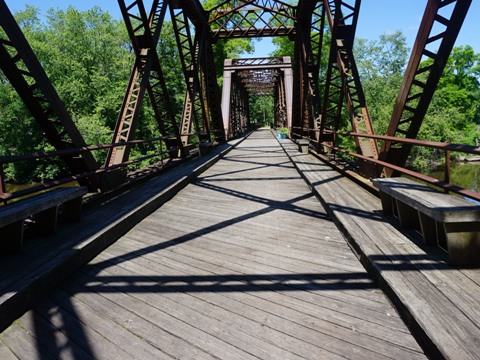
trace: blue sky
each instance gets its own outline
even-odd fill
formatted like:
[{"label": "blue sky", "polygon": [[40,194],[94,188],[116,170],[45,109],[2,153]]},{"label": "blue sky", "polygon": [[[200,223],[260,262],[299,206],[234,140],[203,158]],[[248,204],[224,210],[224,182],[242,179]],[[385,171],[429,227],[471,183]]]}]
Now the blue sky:
[{"label": "blue sky", "polygon": [[[400,1],[384,0],[363,0],[359,20],[357,32],[358,37],[374,40],[384,33],[391,33],[400,29],[407,38],[408,45],[412,47],[426,4],[428,0],[404,0]],[[42,13],[51,7],[65,8],[72,5],[79,9],[84,10],[97,5],[109,12],[116,18],[121,17],[117,0],[83,0],[79,1],[67,0],[5,0],[12,12],[24,9],[26,4],[30,4],[40,9]],[[457,40],[456,45],[470,44],[476,52],[480,52],[480,26],[478,19],[480,12],[480,1],[474,0],[471,6],[463,27]],[[256,44],[256,52],[253,56],[266,57],[273,49],[270,39],[264,39]],[[145,0],[146,5],[152,2]]]}]

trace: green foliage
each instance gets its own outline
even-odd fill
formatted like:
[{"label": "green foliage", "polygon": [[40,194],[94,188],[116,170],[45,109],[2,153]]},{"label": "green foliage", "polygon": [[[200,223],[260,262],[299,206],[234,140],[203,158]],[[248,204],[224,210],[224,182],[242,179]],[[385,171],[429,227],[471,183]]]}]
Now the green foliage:
[{"label": "green foliage", "polygon": [[184,98],[186,90],[186,85],[183,77],[180,56],[178,52],[173,26],[171,22],[164,22],[162,29],[162,31],[157,50],[163,66],[162,69],[168,89],[170,97],[173,102],[174,114],[181,114],[182,111]]},{"label": "green foliage", "polygon": [[276,37],[272,39],[272,43],[276,46],[276,49],[269,55],[276,57],[290,56],[293,60],[294,58],[294,41],[291,40],[287,37]]},{"label": "green foliage", "polygon": [[250,97],[249,102],[250,119],[252,123],[257,123],[262,125],[260,126],[265,126],[269,127],[273,126],[274,120],[274,106],[273,97],[269,96],[262,96],[260,97]]},{"label": "green foliage", "polygon": [[[418,137],[424,139],[436,141],[475,145],[480,138],[479,124],[480,120],[480,84],[479,80],[480,74],[480,54],[476,54],[469,45],[461,47],[455,47],[447,62],[446,67],[433,98]],[[443,161],[443,152],[427,149],[414,148],[410,159],[413,166],[422,169]]]},{"label": "green foliage", "polygon": [[[417,138],[441,142],[448,141],[453,143],[474,144],[480,137],[478,126],[480,122],[480,54],[476,54],[470,46],[454,47],[420,130]],[[403,77],[403,72],[406,66],[408,50],[405,43],[405,38],[399,31],[391,35],[382,35],[378,41],[358,40],[355,49],[361,77],[375,130],[376,134],[385,134],[388,126],[395,102],[396,96],[400,88]],[[426,148],[414,147],[410,157],[410,164],[421,171],[431,167],[435,164],[443,161],[443,152]]]},{"label": "green foliage", "polygon": [[47,14],[45,28],[37,35],[41,39],[49,39],[39,45],[35,37],[29,39],[50,78],[68,109],[75,116],[83,116],[96,115],[106,120],[110,126],[114,124],[123,96],[124,89],[133,64],[133,56],[130,50],[130,41],[122,23],[118,20],[113,20],[109,14],[97,7],[81,12],[71,6],[65,10],[57,9],[50,9]]},{"label": "green foliage", "polygon": [[[130,41],[121,20],[113,20],[109,14],[96,7],[86,11],[79,11],[71,6],[65,10],[50,8],[42,21],[38,9],[28,5],[23,11],[17,12],[15,16],[26,37],[88,145],[110,142],[113,130],[131,70],[134,58],[130,48]],[[0,134],[0,155],[18,155],[44,151],[54,150],[46,141],[39,127],[28,111],[15,91],[2,74],[0,78],[0,111],[3,115],[0,121],[0,126],[10,129]],[[63,175],[66,168],[61,160],[48,159],[35,162],[23,162],[10,165],[5,170],[7,179],[17,182],[41,181]],[[95,153],[98,161],[103,163],[105,154]]]},{"label": "green foliage", "polygon": [[[98,7],[83,12],[71,7],[64,10],[51,8],[44,17],[35,7],[27,6],[25,10],[15,13],[16,18],[29,42],[86,141],[90,145],[110,142],[131,71],[134,60],[129,38],[122,21],[113,19]],[[454,48],[420,131],[419,138],[457,143],[476,144],[480,138],[480,55],[469,46]],[[403,77],[409,51],[403,34],[398,31],[391,34],[385,34],[372,41],[357,39],[354,51],[376,134],[385,134]],[[4,75],[0,73],[0,127],[9,130],[0,132],[0,156],[19,155],[54,149],[46,141],[40,129]],[[158,51],[177,121],[180,121],[185,93],[185,83],[172,25],[167,20],[163,25]],[[39,181],[64,174],[65,168],[61,160],[55,161],[50,160],[15,163],[4,169],[7,178],[20,182]],[[254,50],[254,40],[248,39],[225,40],[213,45],[217,75],[221,79],[224,59],[239,57]],[[250,98],[250,120],[266,126],[274,125],[274,106],[272,97]],[[146,95],[136,136],[144,139],[158,136],[159,132],[152,108]],[[443,154],[428,149],[414,148],[411,160],[414,166],[427,166],[442,160]],[[294,42],[286,37],[279,37],[272,40],[277,47],[271,56],[294,56]],[[157,143],[134,147],[131,157],[139,157],[162,150]],[[320,85],[326,70],[330,40],[326,31],[321,61]],[[207,10],[223,1],[207,0],[203,4]],[[349,131],[350,124],[344,110],[342,127]],[[347,147],[352,149],[352,141],[346,138],[339,140]],[[105,152],[95,154],[98,163],[104,162]],[[147,159],[140,165],[149,165],[153,160]]]},{"label": "green foliage", "polygon": [[406,39],[401,32],[398,31],[390,35],[384,34],[380,36],[379,40],[373,40],[357,39],[355,43],[354,53],[362,82],[369,111],[376,134],[386,134],[397,95],[400,88],[403,77],[403,72],[407,63],[409,50],[406,44]]}]

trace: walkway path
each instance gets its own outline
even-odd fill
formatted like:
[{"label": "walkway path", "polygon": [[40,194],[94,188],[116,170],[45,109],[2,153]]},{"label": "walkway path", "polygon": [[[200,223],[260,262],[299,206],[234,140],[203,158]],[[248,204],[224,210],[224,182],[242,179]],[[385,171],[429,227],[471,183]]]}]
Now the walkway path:
[{"label": "walkway path", "polygon": [[211,359],[329,359],[424,358],[422,351],[389,302],[363,268],[319,202],[312,194],[269,131],[260,131],[253,134],[191,184],[75,274],[0,335],[0,359],[17,358],[24,359],[57,357],[75,359],[97,358],[106,359]]}]

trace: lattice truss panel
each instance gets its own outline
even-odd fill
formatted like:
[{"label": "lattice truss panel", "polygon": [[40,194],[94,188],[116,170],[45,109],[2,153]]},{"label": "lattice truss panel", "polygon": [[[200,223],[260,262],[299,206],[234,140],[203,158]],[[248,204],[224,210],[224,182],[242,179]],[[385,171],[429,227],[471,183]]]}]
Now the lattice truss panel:
[{"label": "lattice truss panel", "polygon": [[[194,131],[201,141],[211,141],[213,136],[216,141],[222,141],[226,138],[223,126],[220,103],[220,94],[216,78],[213,52],[206,15],[200,3],[195,0],[178,2],[170,1],[170,10],[187,87],[181,128],[182,140],[184,144],[188,144],[191,135]],[[209,129],[212,123],[214,130]]]},{"label": "lattice truss panel", "polygon": [[232,81],[232,89],[230,111],[230,135],[234,137],[246,131],[248,127],[250,122],[249,115],[249,93],[244,83],[240,74],[234,74]]},{"label": "lattice truss panel", "polygon": [[243,132],[250,123],[248,111],[249,98],[258,97],[270,96],[274,98],[275,113],[275,123],[281,126],[287,126],[287,121],[288,111],[287,106],[288,100],[286,83],[291,84],[291,79],[287,79],[291,74],[291,61],[289,57],[273,57],[267,58],[229,59],[225,60],[224,73],[224,90],[222,102],[225,120],[228,125],[228,136],[233,137]]},{"label": "lattice truss panel", "polygon": [[[165,137],[166,148],[181,146],[178,127],[169,96],[159,58],[156,49],[160,36],[164,18],[167,8],[167,1],[154,0],[149,14],[147,15],[143,0],[129,2],[119,0],[119,4],[132,44],[136,57],[135,62],[116,126],[112,142],[117,143],[127,142],[133,140],[145,93],[147,91],[154,111],[161,135]],[[106,167],[122,163],[128,160],[130,150],[130,146],[114,147],[107,154]]]},{"label": "lattice truss panel", "polygon": [[209,127],[203,126],[208,124],[204,104],[205,99],[201,94],[198,57],[199,57],[199,49],[198,38],[193,39],[194,30],[189,21],[183,9],[174,10],[172,7],[171,12],[176,35],[177,42],[187,87],[184,106],[181,128],[182,139],[184,144],[188,144],[189,137],[185,136],[195,131],[199,134],[209,136]]},{"label": "lattice truss panel", "polygon": [[257,59],[235,59],[232,66],[245,67],[250,67],[249,69],[241,70],[234,73],[233,80],[233,88],[236,95],[232,98],[231,109],[231,118],[233,122],[232,126],[234,131],[233,135],[239,134],[246,130],[249,124],[248,105],[250,97],[257,97],[274,96],[276,90],[280,84],[280,79],[282,75],[280,70],[276,68],[269,68],[270,65],[283,64],[282,58],[261,58]]},{"label": "lattice truss panel", "polygon": [[277,127],[288,127],[287,114],[287,101],[286,88],[285,73],[284,76],[280,76],[275,87],[273,96],[274,100],[274,125]]},{"label": "lattice truss panel", "polygon": [[276,36],[292,36],[295,32],[294,24],[295,18],[295,6],[282,1],[270,0],[230,0],[224,2],[209,10],[208,11],[208,22],[212,30],[212,37],[214,41],[222,38]]},{"label": "lattice truss panel", "polygon": [[[300,0],[297,7],[296,29],[294,63],[294,99],[293,103],[294,123],[294,132],[295,137],[310,137],[309,131],[313,129],[318,129],[321,116],[321,95],[319,89],[319,77],[324,31],[325,18],[324,15],[324,6],[322,1],[316,1]],[[318,130],[314,135],[318,139]]]},{"label": "lattice truss panel", "polygon": [[[328,130],[338,130],[341,111],[345,99],[347,108],[353,131],[357,133],[370,135],[374,133],[371,119],[369,114],[352,49],[360,7],[360,0],[350,1],[328,1],[324,0],[325,12],[332,36],[330,51],[329,64],[327,75],[322,117],[320,128],[320,140],[334,140],[328,134]],[[357,151],[362,154],[374,158],[378,158],[378,152],[376,141],[372,139],[362,139],[356,138]]]}]

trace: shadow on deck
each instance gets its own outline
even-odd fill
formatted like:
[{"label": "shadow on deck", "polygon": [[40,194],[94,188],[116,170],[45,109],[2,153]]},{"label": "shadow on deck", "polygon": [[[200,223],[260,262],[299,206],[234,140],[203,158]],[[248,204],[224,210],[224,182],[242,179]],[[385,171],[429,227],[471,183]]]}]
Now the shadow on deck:
[{"label": "shadow on deck", "polygon": [[[254,133],[228,154],[229,146],[172,172],[170,177],[158,178],[87,213],[81,226],[66,230],[50,240],[47,260],[39,260],[41,247],[36,240],[19,259],[6,259],[1,272],[14,279],[3,279],[0,310],[4,327],[8,322],[2,315],[13,311],[19,319],[0,335],[0,358],[51,358],[203,358],[255,359],[337,358],[424,358],[423,349],[431,356],[474,358],[478,352],[478,312],[479,273],[475,270],[450,269],[438,255],[428,253],[402,234],[382,216],[378,200],[312,156],[300,154],[288,140],[276,141],[268,130]],[[422,350],[377,284],[384,288],[422,345]],[[457,319],[451,338],[445,338],[446,325]],[[299,172],[316,192],[324,206],[311,194]],[[33,303],[32,298],[51,289],[42,299]],[[38,267],[38,272],[32,272],[28,267]],[[216,165],[202,172],[220,158]],[[20,316],[29,306],[34,308]],[[464,336],[462,344],[456,336]],[[87,222],[89,229],[80,229]]]}]

